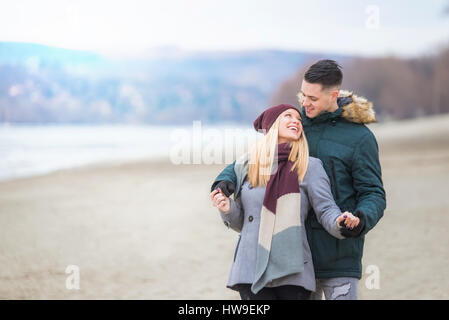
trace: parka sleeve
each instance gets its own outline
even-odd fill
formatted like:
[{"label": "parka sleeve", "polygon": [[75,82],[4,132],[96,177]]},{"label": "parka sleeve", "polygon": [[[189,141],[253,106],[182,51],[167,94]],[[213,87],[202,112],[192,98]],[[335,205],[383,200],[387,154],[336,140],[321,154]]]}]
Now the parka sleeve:
[{"label": "parka sleeve", "polygon": [[361,211],[365,216],[366,220],[364,229],[361,235],[365,234],[374,227],[383,215],[386,205],[386,201],[385,192],[381,176],[381,169],[379,161],[379,154],[377,142],[372,132],[368,132],[358,145],[354,153],[352,169],[353,185],[356,192],[357,203],[356,210]]},{"label": "parka sleeve", "polygon": [[235,161],[229,165],[219,174],[215,180],[212,185],[211,190],[214,190],[216,185],[221,181],[222,181],[226,180],[232,182],[236,187],[237,182],[237,178],[234,169]]}]

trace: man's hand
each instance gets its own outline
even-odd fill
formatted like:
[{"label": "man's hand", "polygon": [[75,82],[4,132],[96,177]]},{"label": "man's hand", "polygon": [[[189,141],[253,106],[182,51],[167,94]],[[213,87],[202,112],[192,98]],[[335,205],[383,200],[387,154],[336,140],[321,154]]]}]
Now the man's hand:
[{"label": "man's hand", "polygon": [[213,206],[217,207],[221,212],[226,213],[230,211],[230,199],[226,196],[225,196],[220,188],[218,188],[210,193],[210,196]]},{"label": "man's hand", "polygon": [[[229,181],[225,180],[222,180],[215,185],[214,190],[219,189],[221,189],[221,192],[227,197],[229,197],[235,191],[235,187],[233,183]],[[213,191],[212,189],[211,191]]]}]

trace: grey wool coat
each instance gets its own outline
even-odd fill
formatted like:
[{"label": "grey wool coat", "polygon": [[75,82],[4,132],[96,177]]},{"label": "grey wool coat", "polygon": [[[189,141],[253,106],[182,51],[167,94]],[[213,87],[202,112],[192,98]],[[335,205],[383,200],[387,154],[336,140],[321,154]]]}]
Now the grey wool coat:
[{"label": "grey wool coat", "polygon": [[[255,275],[256,255],[259,234],[260,216],[266,187],[252,187],[247,180],[247,161],[235,166],[238,183],[234,194],[235,200],[230,197],[230,210],[226,212],[219,212],[225,225],[239,233],[231,269],[226,287],[236,290],[236,284],[252,284]],[[303,247],[304,271],[276,279],[267,284],[266,287],[274,287],[284,285],[294,285],[301,286],[310,291],[315,291],[315,277],[312,257],[304,225],[309,210],[313,208],[320,223],[331,235],[339,239],[345,239],[340,233],[336,221],[337,217],[341,215],[341,211],[333,199],[329,179],[320,160],[309,156],[309,164],[303,180],[300,184],[301,201],[300,214],[302,237],[302,242],[297,245]]]}]

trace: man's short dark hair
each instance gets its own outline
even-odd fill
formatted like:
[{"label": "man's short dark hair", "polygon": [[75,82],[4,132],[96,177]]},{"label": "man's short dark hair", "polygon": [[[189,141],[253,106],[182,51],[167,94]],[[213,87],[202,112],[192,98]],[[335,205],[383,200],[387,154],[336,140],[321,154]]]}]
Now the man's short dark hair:
[{"label": "man's short dark hair", "polygon": [[327,59],[325,60],[321,60],[312,65],[306,72],[304,76],[304,80],[310,83],[318,83],[322,85],[323,89],[326,89],[335,86],[340,86],[342,82],[343,76],[341,71],[341,67],[336,61]]}]

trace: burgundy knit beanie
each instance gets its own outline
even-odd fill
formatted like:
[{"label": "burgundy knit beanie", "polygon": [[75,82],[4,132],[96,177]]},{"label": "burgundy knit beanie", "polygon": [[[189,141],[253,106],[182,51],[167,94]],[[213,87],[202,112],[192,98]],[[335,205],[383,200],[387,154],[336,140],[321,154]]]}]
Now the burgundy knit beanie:
[{"label": "burgundy knit beanie", "polygon": [[299,112],[301,112],[295,106],[288,104],[281,104],[267,109],[261,114],[258,117],[254,122],[254,127],[256,131],[262,130],[266,130],[265,133],[267,133],[273,124],[280,114],[289,109],[293,109]]}]

